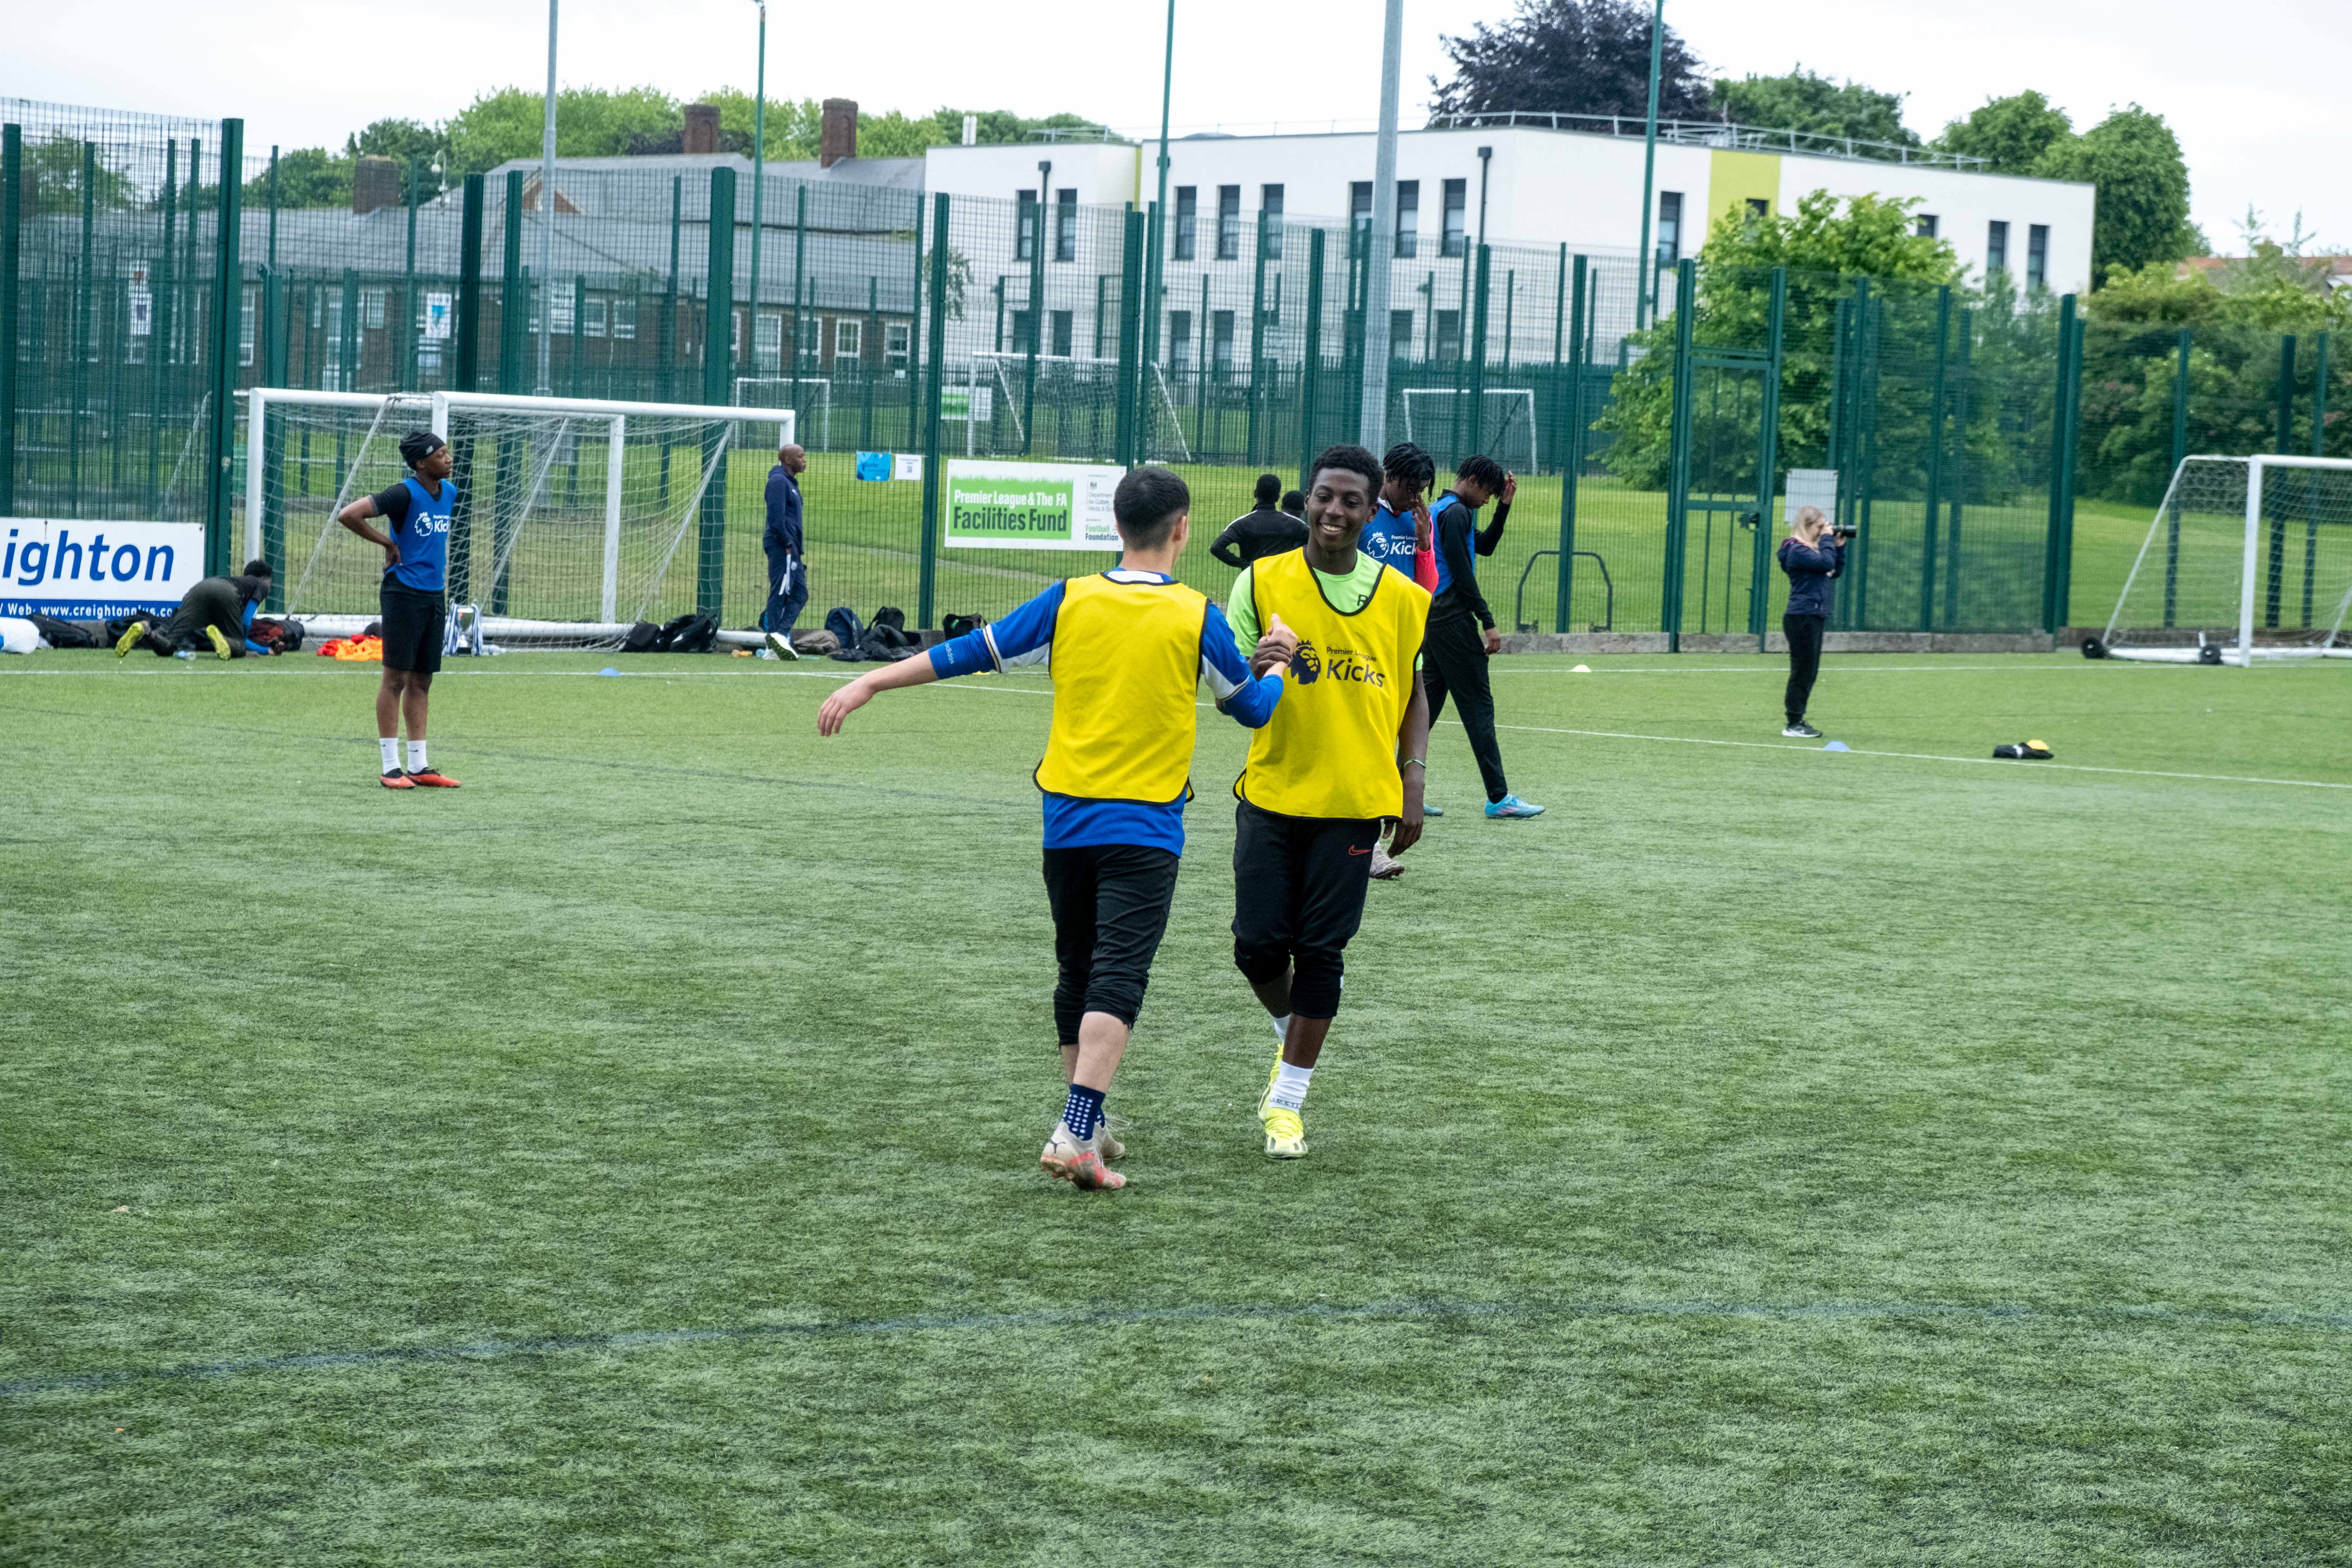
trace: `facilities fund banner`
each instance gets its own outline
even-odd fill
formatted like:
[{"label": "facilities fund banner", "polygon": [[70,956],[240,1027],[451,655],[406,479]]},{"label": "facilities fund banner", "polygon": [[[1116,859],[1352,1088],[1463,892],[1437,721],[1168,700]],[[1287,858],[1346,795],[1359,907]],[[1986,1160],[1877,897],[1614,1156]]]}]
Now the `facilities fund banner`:
[{"label": "facilities fund banner", "polygon": [[61,619],[104,619],[148,610],[170,610],[204,574],[204,528],[203,524],[0,518],[0,614],[18,617],[40,613]]},{"label": "facilities fund banner", "polygon": [[1119,550],[1112,506],[1114,492],[1125,471],[1120,467],[1029,462],[986,461],[950,458],[946,465],[947,502],[943,544],[950,548]]}]

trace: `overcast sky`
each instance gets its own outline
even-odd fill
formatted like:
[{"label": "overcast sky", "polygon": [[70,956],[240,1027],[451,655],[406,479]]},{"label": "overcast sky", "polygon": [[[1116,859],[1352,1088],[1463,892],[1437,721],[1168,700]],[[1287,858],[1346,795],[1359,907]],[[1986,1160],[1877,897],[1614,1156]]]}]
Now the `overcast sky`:
[{"label": "overcast sky", "polygon": [[[2164,114],[2184,143],[2195,216],[2219,247],[2231,249],[2249,203],[2282,230],[2297,210],[2333,248],[2352,251],[2352,0],[2040,0],[2026,7],[1907,0],[1813,0],[1764,6],[1748,0],[1666,0],[1666,15],[1715,74],[1778,73],[1796,64],[1907,95],[1906,121],[1924,136],[1991,96],[2037,88],[2072,114],[2079,130],[2130,100]],[[0,94],[210,117],[244,116],[249,146],[331,144],[376,117],[446,118],[483,89],[544,79],[546,6],[524,0],[240,0],[226,8],[149,0],[0,0]],[[1124,127],[1157,122],[1164,9],[1150,0],[1038,0],[995,8],[931,0],[814,5],[780,0],[771,7],[769,90],[777,97],[850,96],[867,110],[1002,107],[1032,115],[1066,110]],[[1381,5],[1373,0],[1178,0],[1173,118],[1178,129],[1368,122],[1377,111]],[[752,83],[756,32],[752,0],[563,0],[561,78],[567,85],[656,85],[677,96]],[[1429,75],[1445,70],[1438,37],[1506,16],[1510,0],[1407,0],[1404,96],[1407,126],[1426,102]]]}]

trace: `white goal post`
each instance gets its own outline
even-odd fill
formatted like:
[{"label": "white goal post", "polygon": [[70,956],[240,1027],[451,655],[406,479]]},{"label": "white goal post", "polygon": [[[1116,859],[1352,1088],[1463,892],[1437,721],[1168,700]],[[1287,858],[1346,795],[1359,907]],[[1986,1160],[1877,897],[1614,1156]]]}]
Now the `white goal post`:
[{"label": "white goal post", "polygon": [[691,547],[677,588],[668,576],[715,481],[721,504],[729,458],[743,426],[772,429],[777,446],[793,439],[793,410],[446,392],[362,394],[263,387],[247,392],[244,540],[248,555],[262,556],[274,531],[285,556],[279,585],[287,613],[324,632],[355,631],[374,616],[382,558],[334,521],[343,506],[405,477],[397,444],[412,428],[428,428],[457,448],[469,470],[459,477],[466,538],[451,542],[452,598],[479,602],[469,622],[492,638],[586,646],[619,639],[632,622],[690,603],[696,574]]},{"label": "white goal post", "polygon": [[[1480,446],[1507,467],[1531,471],[1539,468],[1535,394],[1532,388],[1490,387],[1482,390]],[[1404,387],[1397,392],[1402,406],[1403,438],[1449,450],[1465,444],[1468,423],[1462,402],[1474,395],[1469,387]],[[1423,406],[1419,420],[1421,434],[1416,434],[1416,400]]]},{"label": "white goal post", "polygon": [[2180,462],[2145,537],[2104,633],[2084,640],[2085,657],[2154,662],[2251,665],[2266,661],[2352,657],[2352,647],[2341,646],[2342,625],[2352,604],[2352,459],[2261,455],[2245,457],[2195,456]]}]

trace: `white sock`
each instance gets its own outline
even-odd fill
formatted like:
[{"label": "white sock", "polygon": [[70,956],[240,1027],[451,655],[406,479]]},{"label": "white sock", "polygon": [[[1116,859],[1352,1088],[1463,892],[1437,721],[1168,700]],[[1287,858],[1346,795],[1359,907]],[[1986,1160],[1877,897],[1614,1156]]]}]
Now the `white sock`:
[{"label": "white sock", "polygon": [[1290,1015],[1272,1016],[1271,1020],[1276,1039],[1286,1041],[1287,1031],[1290,1021]]},{"label": "white sock", "polygon": [[412,739],[407,743],[407,771],[414,773],[426,771],[427,744],[425,741]]},{"label": "white sock", "polygon": [[1297,1111],[1301,1110],[1314,1069],[1284,1063],[1279,1066],[1276,1080],[1269,1097],[1269,1104]]},{"label": "white sock", "polygon": [[397,737],[380,737],[380,745],[383,772],[388,773],[397,770],[400,766]]}]

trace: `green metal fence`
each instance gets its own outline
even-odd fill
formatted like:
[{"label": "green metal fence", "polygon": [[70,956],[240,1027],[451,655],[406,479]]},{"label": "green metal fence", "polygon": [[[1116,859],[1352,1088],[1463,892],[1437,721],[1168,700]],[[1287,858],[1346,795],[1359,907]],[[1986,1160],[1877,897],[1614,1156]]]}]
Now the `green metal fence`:
[{"label": "green metal fence", "polygon": [[[1498,244],[1371,255],[1368,229],[1231,213],[1167,225],[1155,211],[980,199],[835,181],[768,178],[759,276],[750,270],[748,171],[660,157],[560,167],[552,192],[521,167],[441,188],[421,165],[396,171],[370,212],[282,205],[271,153],[246,154],[238,126],[5,101],[0,327],[0,513],[208,521],[216,567],[239,542],[239,389],[257,385],[367,392],[469,390],[793,407],[803,446],[812,606],[997,615],[1057,575],[1098,568],[1098,554],[941,547],[942,466],[961,458],[1173,464],[1194,486],[1198,549],[1185,574],[1214,593],[1230,579],[1204,546],[1266,470],[1293,482],[1315,449],[1366,434],[1361,393],[1371,268],[1391,268],[1389,437],[1426,446],[1444,468],[1486,450],[1523,476],[1511,529],[1483,580],[1499,616],[1525,629],[1755,634],[1775,626],[1786,588],[1769,563],[1790,468],[1837,469],[1840,512],[1859,535],[1839,625],[1879,631],[2051,628],[2101,609],[2130,547],[2101,519],[2151,505],[2181,452],[2346,448],[2347,359],[2315,340],[2085,324],[2072,298],[1681,265],[1661,274],[1658,319],[1637,331],[1632,257]],[[708,494],[692,568],[698,603],[745,626],[764,599],[761,498],[770,458],[741,450]],[[920,454],[921,481],[858,479],[856,453]],[[270,517],[265,543],[280,552],[288,520]],[[2084,498],[2096,538],[2077,539]]]}]

